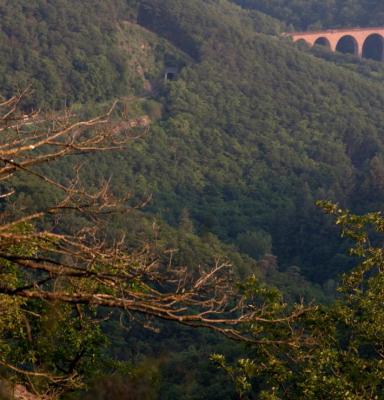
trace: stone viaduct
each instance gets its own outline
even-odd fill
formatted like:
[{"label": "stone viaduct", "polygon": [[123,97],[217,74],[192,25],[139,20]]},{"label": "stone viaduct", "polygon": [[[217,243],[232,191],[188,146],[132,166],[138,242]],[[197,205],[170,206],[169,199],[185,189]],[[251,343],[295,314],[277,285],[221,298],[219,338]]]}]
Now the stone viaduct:
[{"label": "stone viaduct", "polygon": [[327,47],[332,51],[338,51],[344,53],[351,54],[356,56],[380,61],[384,61],[384,27],[379,27],[377,28],[360,28],[338,29],[321,31],[305,32],[299,32],[287,33],[286,36],[292,37],[295,42],[302,40],[311,46],[318,45],[322,45]]}]

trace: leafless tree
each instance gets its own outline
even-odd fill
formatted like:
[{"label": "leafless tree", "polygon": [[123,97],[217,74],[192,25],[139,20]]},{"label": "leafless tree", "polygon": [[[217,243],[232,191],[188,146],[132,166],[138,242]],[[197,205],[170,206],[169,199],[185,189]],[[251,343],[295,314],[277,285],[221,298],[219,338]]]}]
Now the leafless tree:
[{"label": "leafless tree", "polygon": [[[31,212],[25,211],[18,213],[3,211],[0,216],[0,307],[6,307],[8,299],[35,300],[46,302],[71,304],[80,311],[76,318],[81,318],[81,307],[104,307],[120,310],[131,315],[142,315],[175,322],[196,328],[201,327],[216,331],[232,339],[254,343],[296,346],[303,336],[294,331],[294,323],[307,309],[301,304],[289,312],[278,313],[266,303],[253,304],[233,283],[230,265],[224,261],[219,261],[209,269],[202,268],[198,274],[185,267],[164,263],[148,243],[140,249],[128,251],[123,237],[110,243],[100,231],[100,223],[110,214],[129,210],[124,199],[117,199],[111,193],[107,184],[93,192],[86,189],[77,175],[68,185],[41,172],[39,165],[66,157],[93,152],[120,150],[148,129],[148,119],[128,120],[115,116],[116,104],[103,116],[83,121],[76,120],[76,116],[68,110],[62,113],[23,112],[20,106],[26,94],[22,93],[0,104],[0,177],[2,201],[12,202],[13,196],[17,195],[17,187],[12,187],[12,178],[19,173],[27,174],[56,189],[62,195],[57,203]],[[0,365],[19,375],[29,377],[41,377],[56,385],[74,385],[77,379],[75,364],[71,370],[58,375],[37,366],[14,365],[0,354]],[[74,233],[64,233],[58,229],[46,229],[45,220],[58,221],[68,213],[77,213],[87,218],[91,223]],[[272,324],[283,325],[293,333],[284,338],[263,337],[262,331],[253,327]],[[7,280],[7,268],[11,265],[23,279]],[[32,318],[25,309],[25,319]]]}]

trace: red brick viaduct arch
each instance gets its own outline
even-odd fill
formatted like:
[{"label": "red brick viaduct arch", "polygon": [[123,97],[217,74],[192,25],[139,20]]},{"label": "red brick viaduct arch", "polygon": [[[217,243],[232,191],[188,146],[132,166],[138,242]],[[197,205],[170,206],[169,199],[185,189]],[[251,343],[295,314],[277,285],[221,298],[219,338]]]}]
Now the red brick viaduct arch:
[{"label": "red brick viaduct arch", "polygon": [[312,32],[301,32],[287,33],[286,36],[292,37],[295,43],[296,41],[303,40],[311,46],[318,44],[326,46],[332,51],[340,51],[344,53],[349,53],[361,57],[373,59],[380,61],[384,61],[384,27],[378,28],[357,28],[328,30]]}]

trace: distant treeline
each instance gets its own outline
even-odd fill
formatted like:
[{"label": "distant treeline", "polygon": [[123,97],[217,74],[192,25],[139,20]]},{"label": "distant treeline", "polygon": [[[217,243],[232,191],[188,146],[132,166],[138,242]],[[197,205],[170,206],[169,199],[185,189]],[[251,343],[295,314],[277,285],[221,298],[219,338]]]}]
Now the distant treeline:
[{"label": "distant treeline", "polygon": [[349,26],[382,26],[384,23],[384,3],[380,0],[329,0],[325,1],[313,0],[233,0],[237,3],[247,8],[256,9],[280,20],[291,26],[292,28],[305,30],[309,29],[328,28]]}]

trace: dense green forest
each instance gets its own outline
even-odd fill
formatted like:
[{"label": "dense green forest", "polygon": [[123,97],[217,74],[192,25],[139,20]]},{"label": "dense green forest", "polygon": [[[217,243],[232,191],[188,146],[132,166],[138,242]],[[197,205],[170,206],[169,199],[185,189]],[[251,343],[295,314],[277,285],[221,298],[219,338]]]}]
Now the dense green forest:
[{"label": "dense green forest", "polygon": [[[347,268],[342,246],[336,241],[329,242],[325,239],[334,232],[314,206],[315,199],[332,199],[346,205],[358,204],[359,210],[374,208],[380,200],[380,191],[374,190],[370,171],[375,163],[379,164],[382,96],[377,84],[333,64],[320,62],[296,50],[292,46],[265,34],[279,28],[272,20],[255,13],[245,24],[220,24],[231,14],[220,15],[210,2],[205,3],[205,16],[212,16],[211,24],[206,23],[213,32],[201,37],[193,20],[202,12],[192,1],[187,6],[177,1],[145,4],[144,10],[139,13],[139,21],[158,34],[171,39],[172,30],[177,38],[188,34],[183,50],[200,61],[182,69],[177,80],[168,84],[161,94],[163,113],[159,122],[153,126],[149,137],[127,154],[127,168],[120,172],[117,181],[134,188],[135,192],[154,192],[154,199],[149,209],[174,225],[183,209],[188,209],[198,232],[212,232],[226,242],[234,243],[244,251],[249,243],[256,249],[270,243],[261,253],[274,252],[283,268],[296,265],[312,280],[323,283]],[[184,24],[159,23],[176,15]],[[105,174],[114,167],[111,161],[104,162]],[[235,8],[233,12],[245,19],[246,14]],[[264,255],[255,250],[256,259]]]},{"label": "dense green forest", "polygon": [[[383,64],[317,49],[300,48],[281,35],[284,30],[382,25],[384,20],[383,2],[363,0],[235,0],[111,0],[105,1],[17,0],[0,5],[1,92],[5,99],[29,86],[33,93],[22,102],[25,112],[41,109],[59,113],[67,106],[81,119],[99,115],[118,99],[117,114],[137,121],[145,127],[124,151],[81,155],[81,179],[93,191],[106,179],[114,196],[123,197],[128,190],[131,194],[131,204],[138,204],[150,197],[144,208],[124,218],[117,217],[108,222],[108,241],[123,232],[131,249],[147,241],[162,251],[176,249],[173,261],[197,272],[199,265],[213,265],[218,258],[233,265],[236,283],[254,275],[259,281],[280,289],[287,303],[316,301],[324,305],[333,301],[341,274],[351,270],[356,261],[346,255],[352,238],[341,238],[331,218],[315,205],[316,200],[330,200],[359,213],[382,209],[384,197]],[[108,398],[109,385],[116,385],[115,399],[123,398],[127,390],[144,399],[233,399],[237,396],[228,376],[208,360],[211,353],[224,353],[230,362],[245,351],[212,333],[175,326],[162,322],[147,330],[135,322],[129,332],[121,332],[118,316],[102,326],[111,345],[101,357],[121,359],[123,366],[107,365],[103,380],[98,375],[89,394],[70,394],[76,398]],[[42,187],[39,179],[20,174],[12,182],[18,194],[1,200],[2,211],[37,210],[59,199],[57,187]],[[53,180],[66,183],[76,175],[71,166],[73,159],[67,158],[39,167],[38,171]],[[66,232],[84,223],[84,219],[72,217],[59,230]],[[164,79],[168,68],[175,72],[172,79]],[[250,378],[254,387],[256,378],[249,373]],[[154,240],[153,226],[159,227]]]}]

